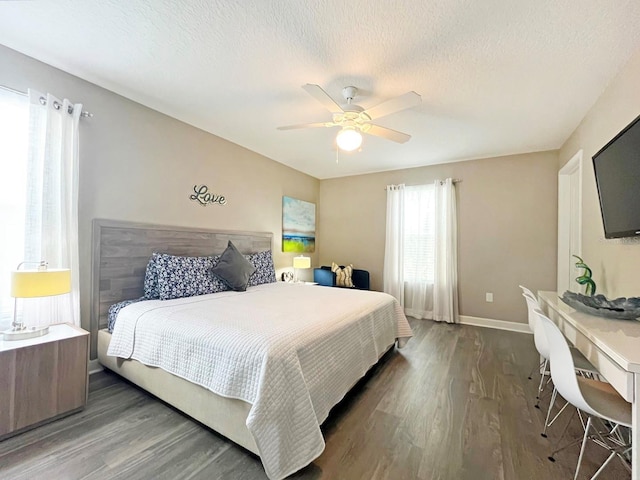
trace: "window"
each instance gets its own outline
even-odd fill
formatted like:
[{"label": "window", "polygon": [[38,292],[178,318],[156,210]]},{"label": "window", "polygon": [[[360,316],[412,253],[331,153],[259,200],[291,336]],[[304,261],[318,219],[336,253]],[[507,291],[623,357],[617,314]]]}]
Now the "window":
[{"label": "window", "polygon": [[9,328],[13,314],[14,299],[10,295],[10,272],[23,260],[24,254],[27,155],[28,143],[28,100],[26,96],[0,89],[0,226],[0,296],[0,332]]},{"label": "window", "polygon": [[435,259],[435,187],[431,185],[409,186],[405,187],[404,194],[404,247],[403,269],[405,282],[434,284]]},{"label": "window", "polygon": [[384,270],[384,291],[395,297],[404,308],[405,313],[416,318],[431,318],[437,321],[456,322],[458,317],[457,296],[457,224],[454,180],[448,178],[429,185],[416,186],[394,185],[387,185],[387,213]]}]

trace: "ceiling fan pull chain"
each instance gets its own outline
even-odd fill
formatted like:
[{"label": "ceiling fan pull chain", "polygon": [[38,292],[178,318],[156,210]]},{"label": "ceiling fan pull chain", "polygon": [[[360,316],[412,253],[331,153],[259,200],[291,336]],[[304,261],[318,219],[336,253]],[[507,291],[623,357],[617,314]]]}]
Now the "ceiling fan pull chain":
[{"label": "ceiling fan pull chain", "polygon": [[339,153],[340,149],[338,148],[336,148],[336,163],[338,166],[339,162]]}]

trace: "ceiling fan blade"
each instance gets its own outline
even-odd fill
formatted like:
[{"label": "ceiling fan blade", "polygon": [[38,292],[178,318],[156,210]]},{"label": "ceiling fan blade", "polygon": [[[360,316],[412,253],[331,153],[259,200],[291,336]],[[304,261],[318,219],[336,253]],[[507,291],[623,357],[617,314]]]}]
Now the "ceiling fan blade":
[{"label": "ceiling fan blade", "polygon": [[329,112],[334,113],[339,113],[344,111],[322,88],[318,85],[314,84],[306,84],[301,87],[308,93],[321,103]]},{"label": "ceiling fan blade", "polygon": [[336,125],[331,122],[318,122],[320,123],[300,124],[284,126],[277,127],[278,130],[284,130],[299,129],[305,128],[328,127],[332,127]]},{"label": "ceiling fan blade", "polygon": [[363,130],[365,133],[376,136],[384,138],[398,143],[404,143],[408,141],[412,136],[410,135],[377,125],[369,124],[371,126],[367,130]]},{"label": "ceiling fan blade", "polygon": [[389,115],[396,112],[416,106],[422,103],[421,96],[414,91],[410,91],[402,95],[389,100],[368,109],[364,112],[372,119],[374,119]]}]

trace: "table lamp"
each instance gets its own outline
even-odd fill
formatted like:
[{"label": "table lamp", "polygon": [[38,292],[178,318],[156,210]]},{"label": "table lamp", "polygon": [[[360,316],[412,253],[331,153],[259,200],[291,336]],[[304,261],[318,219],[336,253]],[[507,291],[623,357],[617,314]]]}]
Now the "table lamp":
[{"label": "table lamp", "polygon": [[295,277],[295,283],[299,282],[297,273],[298,269],[307,269],[311,267],[311,261],[310,257],[306,257],[301,255],[301,256],[294,257],[293,262],[293,267],[296,273]]},{"label": "table lamp", "polygon": [[26,327],[22,319],[17,319],[17,298],[32,298],[59,295],[71,292],[71,271],[67,269],[48,269],[46,262],[42,261],[36,270],[19,270],[22,265],[35,262],[23,262],[19,264],[15,271],[11,272],[11,288],[10,295],[15,298],[14,305],[14,314],[11,329],[3,332],[3,340],[21,340],[46,335],[49,330],[49,326],[39,327]]}]

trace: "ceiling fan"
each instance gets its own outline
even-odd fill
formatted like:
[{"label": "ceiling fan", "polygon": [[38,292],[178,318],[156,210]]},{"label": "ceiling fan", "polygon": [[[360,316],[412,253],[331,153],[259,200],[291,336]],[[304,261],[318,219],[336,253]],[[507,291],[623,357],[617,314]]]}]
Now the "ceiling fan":
[{"label": "ceiling fan", "polygon": [[336,137],[336,141],[340,150],[351,151],[359,148],[362,142],[362,133],[378,136],[399,143],[404,143],[411,139],[410,135],[371,123],[371,121],[421,104],[421,96],[415,92],[411,91],[365,110],[364,108],[356,104],[352,103],[358,91],[357,87],[351,86],[343,87],[342,94],[346,103],[340,105],[336,102],[319,86],[315,84],[306,84],[301,87],[332,113],[332,120],[328,122],[323,122],[293,125],[278,127],[279,130],[286,130],[304,128],[327,127],[341,127]]}]

